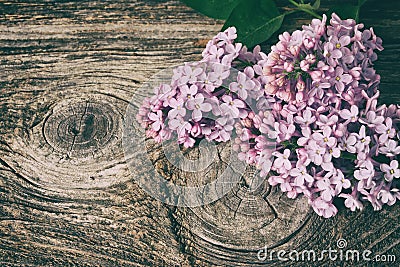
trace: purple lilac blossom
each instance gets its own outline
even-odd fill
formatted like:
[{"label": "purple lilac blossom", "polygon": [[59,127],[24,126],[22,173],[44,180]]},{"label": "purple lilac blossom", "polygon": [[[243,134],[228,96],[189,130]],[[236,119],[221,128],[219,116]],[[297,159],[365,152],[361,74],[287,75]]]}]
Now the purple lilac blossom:
[{"label": "purple lilac blossom", "polygon": [[[202,54],[203,58],[198,64],[181,66],[175,69],[171,82],[155,90],[155,96],[145,99],[137,115],[138,122],[147,130],[147,135],[160,142],[170,138],[174,134],[178,135],[178,142],[187,147],[193,147],[196,139],[204,138],[209,141],[226,142],[231,140],[233,131],[237,135],[233,141],[233,148],[239,152],[239,159],[255,166],[261,176],[267,179],[271,186],[277,186],[292,199],[303,195],[317,214],[326,218],[334,216],[339,212],[332,200],[339,198],[344,200],[344,205],[352,211],[364,209],[363,203],[369,202],[375,210],[380,210],[385,205],[393,205],[399,198],[400,171],[399,167],[400,149],[400,105],[378,106],[380,77],[374,69],[373,63],[377,58],[376,51],[383,50],[381,39],[376,36],[372,28],[368,29],[351,19],[343,20],[333,13],[329,24],[325,15],[291,34],[286,32],[280,35],[278,43],[271,47],[271,52],[265,55],[258,45],[252,52],[240,43],[234,43],[237,37],[235,28],[229,28],[209,41]],[[259,109],[254,113],[249,106],[250,101]],[[242,67],[243,62],[250,63],[251,67]],[[228,87],[222,84],[229,78]],[[212,63],[212,69],[203,66]],[[229,70],[237,67],[236,74]]]}]

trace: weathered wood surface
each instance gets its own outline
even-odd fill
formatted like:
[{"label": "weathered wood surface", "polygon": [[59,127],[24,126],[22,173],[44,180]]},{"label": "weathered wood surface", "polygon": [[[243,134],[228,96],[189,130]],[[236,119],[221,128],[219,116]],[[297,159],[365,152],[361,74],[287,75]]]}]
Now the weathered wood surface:
[{"label": "weathered wood surface", "polygon": [[[370,207],[361,212],[340,211],[337,217],[326,221],[283,197],[265,184],[256,191],[251,191],[245,178],[230,194],[220,200],[200,208],[176,208],[162,204],[145,193],[130,175],[121,146],[122,127],[126,108],[133,95],[134,90],[154,74],[167,67],[198,59],[205,40],[211,38],[221,28],[221,22],[206,18],[175,1],[84,1],[76,2],[68,1],[0,1],[0,266],[255,266],[263,264],[257,260],[257,249],[266,246],[276,249],[316,249],[336,248],[336,240],[346,238],[349,249],[369,249],[375,254],[395,254],[400,261],[399,220],[398,205],[374,213]],[[373,1],[364,8],[366,26],[374,26],[376,34],[383,36],[385,49],[380,55],[376,67],[382,76],[382,90],[385,102],[399,103],[400,64],[399,51],[400,13],[395,1]],[[178,179],[193,176],[172,170],[157,146],[149,147],[149,152],[167,177]],[[324,261],[318,262],[318,266],[385,266],[385,264],[358,262],[349,263]],[[273,266],[313,266],[313,262],[286,263],[275,259],[268,263]],[[207,178],[225,166],[223,161],[218,161],[200,177]],[[223,146],[218,155],[223,158]],[[197,150],[189,152],[196,156]]]}]

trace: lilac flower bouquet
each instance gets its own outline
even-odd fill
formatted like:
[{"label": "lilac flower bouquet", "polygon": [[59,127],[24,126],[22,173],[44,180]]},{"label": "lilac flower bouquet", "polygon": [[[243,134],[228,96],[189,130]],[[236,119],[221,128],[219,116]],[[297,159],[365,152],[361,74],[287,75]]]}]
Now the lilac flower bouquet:
[{"label": "lilac flower bouquet", "polygon": [[[373,29],[364,29],[352,19],[343,20],[333,13],[328,26],[326,17],[312,20],[311,24],[291,33],[285,32],[279,36],[279,42],[272,47],[269,54],[262,53],[258,45],[251,53],[241,43],[236,43],[236,28],[229,28],[208,42],[201,61],[176,68],[170,84],[162,84],[151,98],[146,98],[136,118],[147,131],[147,136],[160,142],[176,136],[179,143],[191,148],[200,139],[218,142],[234,141],[234,149],[239,152],[239,159],[255,166],[270,185],[277,186],[292,199],[302,195],[307,197],[311,206],[318,215],[328,218],[336,215],[338,210],[333,201],[338,198],[344,199],[345,206],[353,211],[363,208],[364,202],[370,202],[375,210],[380,210],[384,204],[392,205],[400,198],[399,185],[400,172],[399,165],[400,148],[399,143],[400,110],[398,105],[378,105],[380,76],[374,70],[373,63],[377,58],[376,51],[382,51],[382,40],[374,34]],[[224,81],[228,81],[229,86],[223,86]],[[232,68],[238,70],[234,74]]]}]

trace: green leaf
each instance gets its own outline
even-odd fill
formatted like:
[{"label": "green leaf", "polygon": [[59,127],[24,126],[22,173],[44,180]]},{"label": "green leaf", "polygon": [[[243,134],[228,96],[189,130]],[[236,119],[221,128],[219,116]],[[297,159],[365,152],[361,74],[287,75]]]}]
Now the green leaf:
[{"label": "green leaf", "polygon": [[320,5],[320,0],[316,0],[313,5],[312,8],[315,10],[319,9]]},{"label": "green leaf", "polygon": [[218,19],[227,19],[231,13],[233,9],[241,0],[182,0],[184,3],[197,11],[209,17],[215,18]]},{"label": "green leaf", "polygon": [[352,18],[356,20],[357,22],[359,19],[359,12],[360,6],[350,5],[352,4],[343,4],[341,5],[332,7],[328,12],[328,14],[336,13],[341,19],[347,19]]},{"label": "green leaf", "polygon": [[285,16],[284,14],[280,14],[273,0],[242,0],[233,10],[223,27],[225,29],[231,26],[236,26],[238,37],[237,41],[241,42],[249,47],[252,47],[269,39],[281,26]]},{"label": "green leaf", "polygon": [[368,0],[358,0],[358,6],[360,7],[364,4],[366,4],[364,3]]},{"label": "green leaf", "polygon": [[349,153],[350,152],[344,151],[341,153],[341,158],[347,159],[350,160],[355,160],[357,159],[357,155]]}]

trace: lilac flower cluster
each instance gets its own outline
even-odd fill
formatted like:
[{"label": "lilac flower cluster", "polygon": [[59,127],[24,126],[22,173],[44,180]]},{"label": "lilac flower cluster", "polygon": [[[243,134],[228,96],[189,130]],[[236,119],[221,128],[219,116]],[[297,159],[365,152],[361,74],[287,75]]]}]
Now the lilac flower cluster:
[{"label": "lilac flower cluster", "polygon": [[265,90],[267,94],[287,102],[298,103],[304,103],[311,107],[327,106],[333,103],[339,103],[343,100],[356,105],[363,100],[361,93],[363,91],[370,93],[374,91],[379,83],[381,77],[375,73],[371,63],[377,59],[376,50],[382,50],[382,40],[374,34],[373,29],[363,30],[363,24],[356,24],[353,19],[341,20],[336,14],[332,14],[331,25],[326,26],[326,16],[324,15],[322,21],[315,18],[309,26],[303,26],[303,30],[298,30],[290,34],[286,32],[279,36],[280,41],[276,45],[272,46],[267,61],[263,66],[263,70],[266,77]]},{"label": "lilac flower cluster", "polygon": [[[203,53],[203,57],[201,61],[180,66],[174,69],[170,84],[163,84],[156,88],[153,96],[145,99],[137,115],[137,119],[147,131],[147,136],[153,138],[158,142],[169,140],[175,133],[178,138],[178,142],[186,147],[193,147],[198,139],[204,138],[209,141],[223,142],[230,141],[235,121],[247,117],[249,108],[245,101],[249,101],[264,94],[258,79],[254,79],[255,73],[251,66],[240,66],[251,60],[256,63],[258,53],[251,53],[239,43],[235,44],[233,40],[237,37],[235,28],[229,28],[225,31],[220,33],[209,42]],[[241,71],[233,71],[241,68]]]},{"label": "lilac flower cluster", "polygon": [[[273,186],[279,185],[281,190],[287,193],[288,197],[295,198],[300,194],[305,195],[316,213],[327,218],[333,216],[337,213],[337,209],[333,202],[336,197],[345,199],[344,205],[352,210],[362,209],[364,201],[369,201],[377,211],[385,204],[393,205],[400,196],[399,190],[400,178],[399,160],[400,156],[399,130],[400,124],[400,105],[377,106],[375,101],[368,109],[359,110],[357,106],[351,105],[349,109],[333,109],[325,114],[321,114],[317,110],[307,107],[298,111],[291,110],[290,104],[283,104],[281,108],[276,109],[271,112],[261,112],[255,115],[250,113],[248,117],[236,125],[239,136],[235,140],[236,149],[240,151],[240,159],[257,166],[260,171],[260,175],[268,178],[269,183]],[[270,142],[275,139],[279,142],[274,152],[269,148]],[[271,152],[276,157],[271,166],[269,159]]]},{"label": "lilac flower cluster", "polygon": [[[382,40],[375,35],[372,28],[363,30],[363,26],[351,19],[343,20],[333,13],[329,26],[325,14],[322,20],[316,19],[302,29],[290,34],[286,32],[279,36],[279,42],[271,48],[271,52],[266,56],[257,45],[253,52],[248,52],[246,47],[234,42],[236,35],[235,28],[229,28],[209,41],[200,62],[176,68],[170,84],[165,84],[157,88],[153,97],[145,99],[137,118],[147,130],[147,135],[159,142],[170,139],[173,134],[178,135],[178,142],[187,147],[192,147],[197,139],[204,138],[210,141],[225,142],[230,140],[235,132],[234,149],[239,152],[239,159],[255,166],[272,186],[277,186],[292,199],[302,194],[307,197],[311,206],[317,214],[326,218],[334,216],[338,212],[334,199],[342,198],[346,207],[353,211],[363,208],[363,202],[370,202],[376,211],[385,204],[392,205],[400,198],[399,185],[400,171],[399,167],[400,149],[400,105],[378,106],[380,76],[374,72],[373,63],[377,58],[376,51],[382,50]],[[233,72],[231,68],[237,68],[239,72]]]},{"label": "lilac flower cluster", "polygon": [[[268,57],[258,62],[257,67],[262,67],[264,75],[259,78],[265,89],[265,95],[274,98],[269,100],[273,108],[271,114],[261,112],[257,115],[247,116],[250,121],[243,121],[238,125],[239,135],[236,141],[242,159],[259,167],[261,176],[269,176],[268,181],[273,186],[279,185],[281,190],[292,199],[301,194],[305,195],[316,213],[327,218],[335,215],[338,211],[332,200],[338,197],[345,199],[344,205],[353,211],[363,207],[362,201],[369,201],[377,211],[384,204],[392,205],[400,198],[399,183],[400,170],[398,164],[400,150],[399,141],[399,106],[377,106],[379,77],[375,72],[371,63],[377,59],[375,50],[382,50],[381,40],[374,33],[372,29],[362,31],[363,25],[356,24],[354,20],[342,20],[334,13],[328,27],[325,15],[322,20],[314,20],[300,31],[280,35],[278,44],[272,47]],[[268,155],[264,141],[269,138],[277,140],[278,145],[273,153],[275,159],[271,168],[273,172],[268,172],[269,163],[265,164],[261,155]],[[241,144],[250,137],[250,145]]]}]

